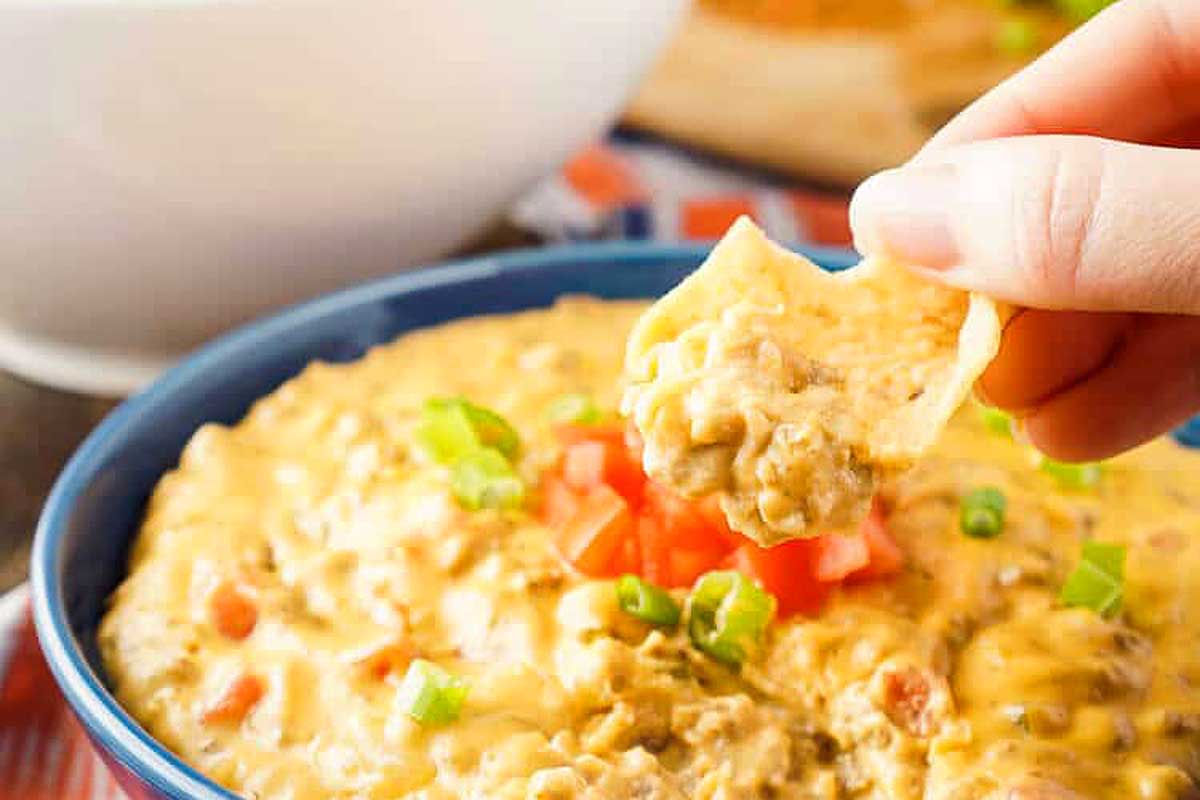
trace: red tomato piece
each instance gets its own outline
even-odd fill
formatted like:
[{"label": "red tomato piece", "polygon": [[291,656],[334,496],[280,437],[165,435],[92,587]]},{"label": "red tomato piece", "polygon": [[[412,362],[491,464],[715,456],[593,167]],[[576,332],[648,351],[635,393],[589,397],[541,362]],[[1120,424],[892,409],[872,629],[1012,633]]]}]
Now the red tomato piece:
[{"label": "red tomato piece", "polygon": [[869,554],[869,561],[867,565],[848,576],[848,580],[853,581],[868,580],[898,574],[903,568],[905,555],[887,529],[885,509],[881,501],[877,499],[872,504],[871,511],[861,524],[860,533],[866,544]]},{"label": "red tomato piece", "polygon": [[624,445],[604,440],[591,440],[572,444],[565,448],[562,465],[563,478],[571,488],[586,491],[603,484],[610,486],[633,504],[640,500],[646,479],[641,467],[631,457]]},{"label": "red tomato piece", "polygon": [[642,565],[639,539],[635,530],[631,530],[621,543],[611,565],[611,573],[615,576],[626,574],[640,574]]},{"label": "red tomato piece", "polygon": [[562,478],[571,488],[584,491],[605,482],[605,469],[608,449],[605,443],[600,441],[583,441],[568,446],[564,451],[562,463]]},{"label": "red tomato piece", "polygon": [[695,502],[690,501],[651,481],[645,488],[646,507],[659,518],[663,533],[674,547],[696,550],[711,550],[730,551],[735,544],[726,537],[727,526],[720,523],[714,524]]},{"label": "red tomato piece", "polygon": [[818,580],[826,582],[838,582],[868,565],[870,561],[870,553],[865,536],[861,533],[848,535],[832,533],[818,537],[815,541],[818,545],[815,575]]},{"label": "red tomato piece", "polygon": [[748,574],[777,598],[780,616],[817,612],[833,585],[846,581],[861,581],[893,574],[903,567],[903,554],[886,529],[884,505],[877,499],[859,531],[850,535],[832,534],[764,549],[731,530],[715,496],[692,502],[647,479],[640,464],[642,441],[635,429],[614,422],[596,425],[570,423],[554,429],[565,448],[560,468],[542,476],[542,519],[557,530],[558,545],[565,558],[583,573],[599,577],[635,572],[654,584],[667,587],[689,586],[703,573],[726,565]]},{"label": "red tomato piece", "polygon": [[547,472],[542,475],[541,486],[541,518],[550,527],[557,528],[563,525],[574,516],[582,502],[582,496],[570,488],[561,476],[551,472]]},{"label": "red tomato piece", "polygon": [[591,576],[605,576],[610,574],[613,561],[624,540],[633,534],[634,521],[629,505],[621,495],[605,484],[594,488],[585,496],[574,514],[557,532],[557,544],[564,558],[582,573]]},{"label": "red tomato piece", "polygon": [[748,540],[729,526],[726,516],[720,505],[718,495],[710,495],[695,502],[695,507],[697,511],[724,541],[727,549],[733,549],[740,546]]},{"label": "red tomato piece", "polygon": [[641,559],[641,576],[655,585],[665,586],[670,578],[669,546],[663,534],[660,520],[654,515],[643,510],[636,521],[636,531]]},{"label": "red tomato piece", "polygon": [[601,441],[624,445],[625,441],[625,429],[622,425],[615,423],[589,424],[580,423],[562,423],[554,427],[555,434],[561,443],[566,446],[582,442],[595,441]]},{"label": "red tomato piece", "polygon": [[[687,500],[650,481],[645,488],[645,502],[643,516],[654,520],[655,524],[648,523],[639,530],[644,555],[649,551],[657,584],[669,587],[689,586],[702,574],[718,567],[725,556],[733,549],[734,543],[722,516],[720,524],[712,522],[698,504]],[[654,536],[654,542],[647,546],[646,536]]]},{"label": "red tomato piece", "polygon": [[668,575],[664,585],[669,588],[691,586],[702,574],[719,568],[728,551],[721,549],[693,550],[689,549],[672,548],[667,551]]},{"label": "red tomato piece", "polygon": [[367,678],[378,681],[384,680],[389,673],[400,672],[406,669],[415,656],[416,652],[412,644],[406,641],[396,641],[379,646],[363,657],[357,664],[360,674]]},{"label": "red tomato piece", "polygon": [[236,640],[245,639],[255,628],[258,614],[256,605],[252,597],[235,582],[227,580],[221,582],[214,590],[209,598],[209,608],[215,627],[225,637]]},{"label": "red tomato piece", "polygon": [[249,673],[243,673],[232,681],[213,705],[203,712],[201,719],[206,724],[235,724],[241,721],[266,693],[266,684],[259,676]]},{"label": "red tomato piece", "polygon": [[829,585],[821,582],[815,577],[815,563],[819,548],[813,539],[789,541],[768,549],[748,541],[732,553],[726,560],[726,565],[739,571],[757,581],[776,598],[778,616],[783,619],[796,613],[817,613],[829,591]]}]

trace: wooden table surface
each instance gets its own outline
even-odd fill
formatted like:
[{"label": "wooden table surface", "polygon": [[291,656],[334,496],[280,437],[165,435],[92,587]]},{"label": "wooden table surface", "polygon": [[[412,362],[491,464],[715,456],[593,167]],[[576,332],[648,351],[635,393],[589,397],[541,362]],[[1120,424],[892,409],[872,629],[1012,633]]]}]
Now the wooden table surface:
[{"label": "wooden table surface", "polygon": [[0,370],[0,593],[21,582],[26,577],[29,549],[38,514],[55,477],[76,446],[116,403],[115,401],[75,395],[35,386]]}]

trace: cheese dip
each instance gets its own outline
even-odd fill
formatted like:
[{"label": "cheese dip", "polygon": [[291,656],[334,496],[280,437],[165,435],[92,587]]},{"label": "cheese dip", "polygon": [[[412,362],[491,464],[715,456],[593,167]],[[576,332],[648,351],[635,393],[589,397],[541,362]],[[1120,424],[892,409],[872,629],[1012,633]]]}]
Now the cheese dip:
[{"label": "cheese dip", "polygon": [[[128,577],[114,594],[98,635],[108,679],[118,699],[148,731],[204,774],[248,798],[1010,798],[1175,798],[1196,796],[1200,749],[1200,458],[1162,440],[1081,476],[1038,468],[1023,445],[988,428],[971,405],[961,410],[928,455],[911,470],[881,486],[872,539],[848,531],[760,551],[620,464],[614,430],[625,336],[646,305],[571,298],[547,310],[466,320],[406,335],[350,364],[315,363],[260,402],[236,426],[203,426],[153,494],[130,556]],[[1122,570],[1098,555],[1091,576],[1116,593],[1096,604],[1079,585],[1085,541],[1125,548]],[[1004,500],[985,529],[967,523],[968,499],[983,486]],[[808,553],[814,595],[789,596],[803,581],[770,569]],[[448,433],[455,424],[479,441],[465,449]]]}]

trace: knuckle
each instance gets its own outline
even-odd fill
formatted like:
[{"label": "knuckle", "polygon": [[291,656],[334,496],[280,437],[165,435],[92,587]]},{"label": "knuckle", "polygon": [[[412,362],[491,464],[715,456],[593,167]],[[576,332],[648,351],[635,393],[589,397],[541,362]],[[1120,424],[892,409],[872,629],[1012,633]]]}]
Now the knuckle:
[{"label": "knuckle", "polygon": [[1103,180],[1103,151],[1089,143],[1076,142],[1047,149],[1038,166],[1037,179],[1030,182],[1028,194],[1017,194],[1022,206],[1017,211],[1016,249],[1017,265],[1032,291],[1053,297],[1069,298],[1074,296],[1085,275],[1089,246],[1095,230]]}]

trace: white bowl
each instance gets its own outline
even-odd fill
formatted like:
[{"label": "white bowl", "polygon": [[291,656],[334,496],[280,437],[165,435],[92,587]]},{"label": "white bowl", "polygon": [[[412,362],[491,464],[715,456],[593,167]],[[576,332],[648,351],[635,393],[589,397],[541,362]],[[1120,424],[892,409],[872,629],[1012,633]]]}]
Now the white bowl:
[{"label": "white bowl", "polygon": [[679,19],[685,0],[44,0],[0,0],[0,235],[0,365],[35,379],[90,392],[124,393],[142,384],[184,351],[222,330],[273,307],[441,255],[472,237],[532,181],[552,170],[609,123]]}]

